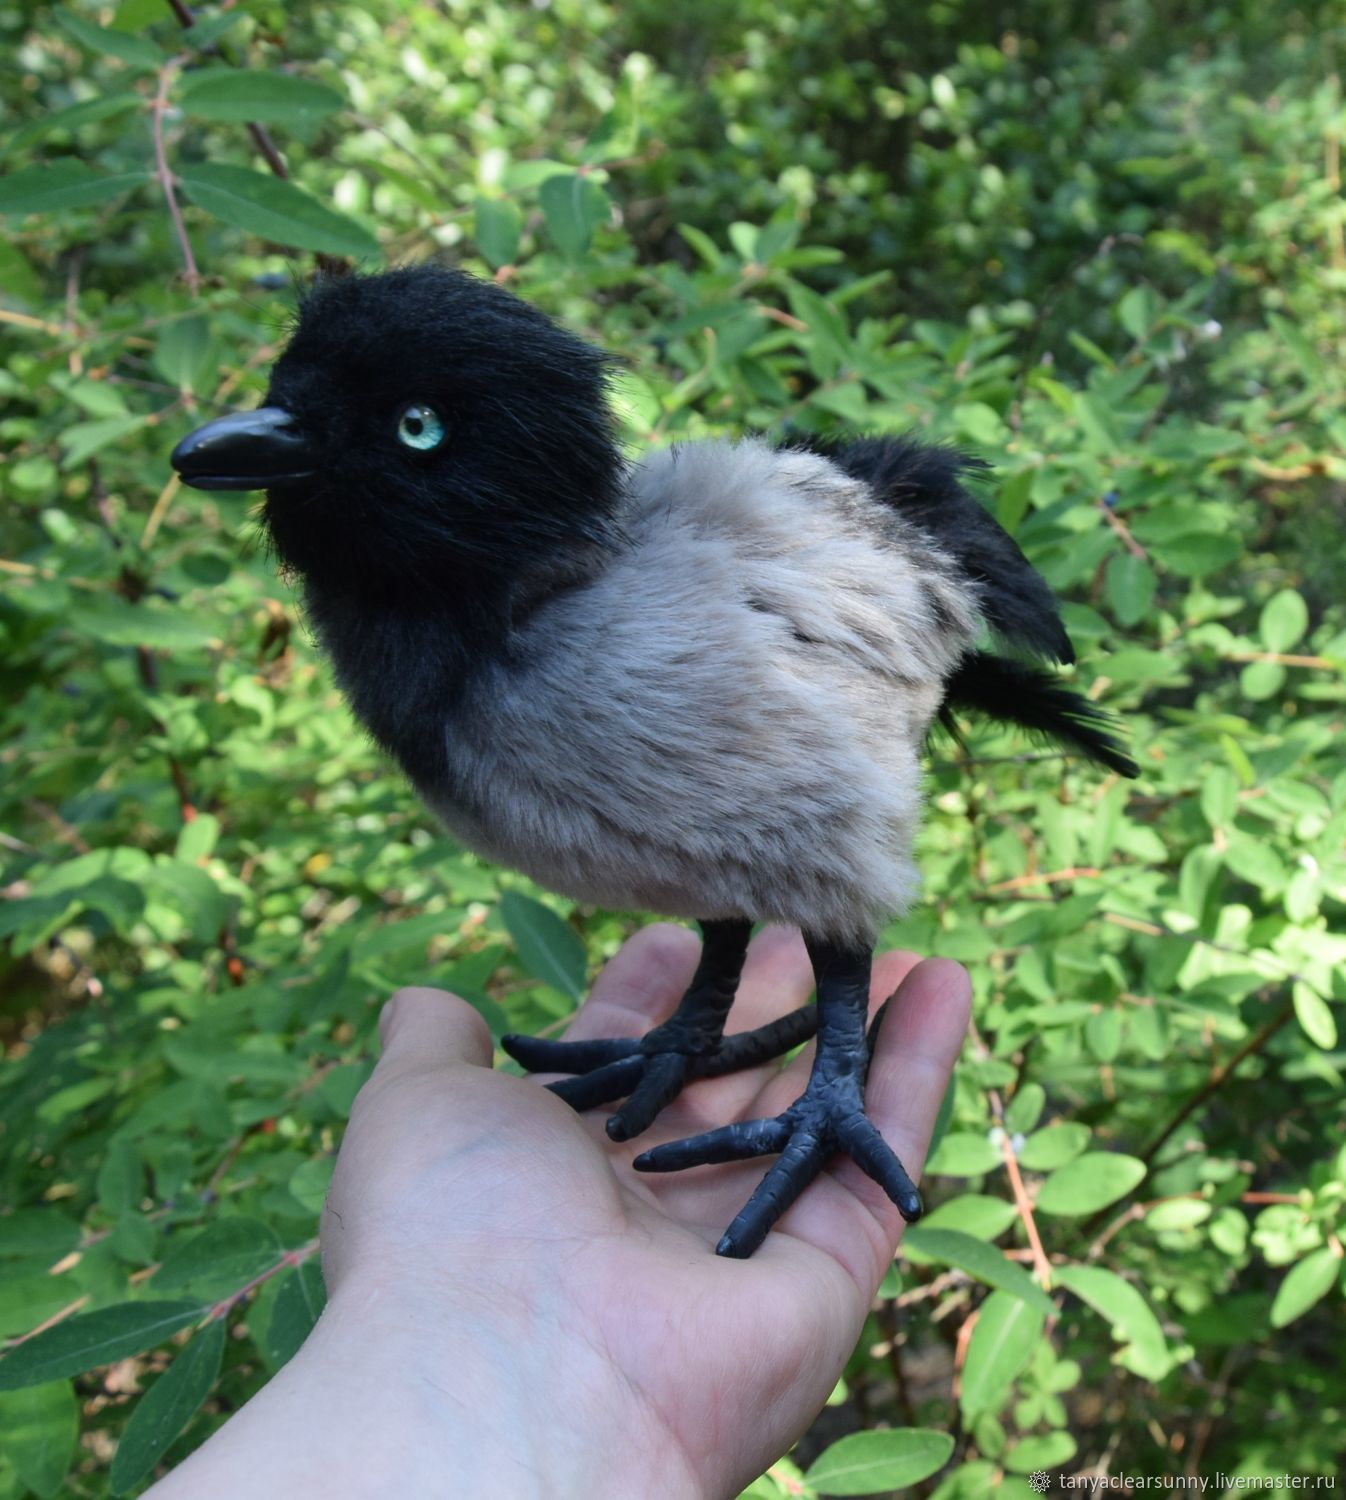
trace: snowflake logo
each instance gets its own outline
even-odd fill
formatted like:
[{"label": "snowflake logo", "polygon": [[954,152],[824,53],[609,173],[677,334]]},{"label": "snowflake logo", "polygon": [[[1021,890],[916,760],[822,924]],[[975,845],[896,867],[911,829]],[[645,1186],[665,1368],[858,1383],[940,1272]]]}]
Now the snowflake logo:
[{"label": "snowflake logo", "polygon": [[1029,1485],[1036,1494],[1045,1494],[1051,1489],[1052,1478],[1049,1472],[1044,1470],[1038,1470],[1031,1473],[1028,1477]]}]

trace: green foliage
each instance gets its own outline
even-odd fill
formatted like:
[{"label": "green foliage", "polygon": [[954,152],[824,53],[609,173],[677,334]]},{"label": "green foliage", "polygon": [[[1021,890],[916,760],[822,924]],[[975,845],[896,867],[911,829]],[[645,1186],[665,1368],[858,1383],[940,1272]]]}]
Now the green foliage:
[{"label": "green foliage", "polygon": [[1026,1473],[1109,1463],[1112,1473],[1330,1474],[1346,1403],[1342,1372],[1346,1139],[1340,1102],[1346,860],[1343,327],[1342,99],[1329,60],[1346,27],[1338,6],[1193,8],[1131,0],[1023,9],[850,0],[603,4],[281,7],[259,0],[197,11],[185,32],[168,6],[123,4],[0,9],[0,42],[19,65],[0,78],[0,429],[5,538],[0,606],[0,1338],[0,1496],[122,1493],[181,1458],[295,1352],[322,1307],[313,1228],[351,1101],[368,1072],[378,1004],[398,983],[436,981],[466,996],[496,1033],[560,1021],[639,915],[578,910],[449,845],[351,723],[270,560],[248,543],[248,499],[179,494],[166,455],[205,416],[256,400],[312,253],[374,265],[437,253],[505,282],[623,358],[616,407],[633,447],[720,432],[917,431],[982,452],[998,469],[984,497],[1066,601],[1080,686],[1125,717],[1144,776],[1131,786],[988,730],[932,746],[923,899],[887,936],[969,965],[977,1020],[929,1165],[929,1223],[910,1235],[825,1423],[749,1494],[861,1493],[938,1478],[937,1500],[1029,1492]]}]

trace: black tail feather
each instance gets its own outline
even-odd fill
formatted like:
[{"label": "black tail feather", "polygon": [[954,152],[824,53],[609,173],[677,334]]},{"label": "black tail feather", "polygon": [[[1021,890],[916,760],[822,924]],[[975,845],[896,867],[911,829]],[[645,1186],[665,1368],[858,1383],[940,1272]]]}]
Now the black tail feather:
[{"label": "black tail feather", "polygon": [[1064,686],[1052,672],[1038,666],[985,652],[974,652],[967,656],[947,683],[942,719],[956,708],[975,712],[1045,735],[1130,779],[1139,775],[1139,769],[1115,729],[1115,720],[1081,695]]}]

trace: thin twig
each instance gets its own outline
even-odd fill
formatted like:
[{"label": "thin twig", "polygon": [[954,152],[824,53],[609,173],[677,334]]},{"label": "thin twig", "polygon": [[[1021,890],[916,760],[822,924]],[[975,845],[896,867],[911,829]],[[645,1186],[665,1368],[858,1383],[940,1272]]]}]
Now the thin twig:
[{"label": "thin twig", "polygon": [[1260,651],[1227,652],[1226,659],[1241,662],[1270,662],[1278,665],[1338,671],[1343,671],[1343,660],[1328,657]]},{"label": "thin twig", "polygon": [[191,294],[196,295],[199,291],[202,278],[198,270],[174,189],[175,181],[168,163],[164,139],[164,116],[168,107],[169,88],[176,69],[176,62],[171,62],[158,71],[158,88],[151,107],[156,165],[156,176],[164,193],[185,263],[184,276]]},{"label": "thin twig", "polygon": [[284,1252],[276,1263],[246,1283],[242,1287],[213,1304],[207,1312],[202,1324],[211,1322],[227,1315],[229,1311],[258,1287],[284,1270],[300,1265],[317,1251],[319,1243],[316,1237],[305,1245],[295,1250]]},{"label": "thin twig", "polygon": [[[288,178],[289,173],[267,130],[260,123],[248,122],[247,129],[258,149],[275,175],[281,178]],[[188,30],[195,25],[195,19],[189,7],[181,0],[166,0],[180,26]],[[230,61],[221,45],[217,42],[201,49],[202,55],[213,55],[226,62]]]},{"label": "thin twig", "polygon": [[175,472],[169,478],[157,498],[144,527],[140,543],[142,550],[148,549],[158,531],[169,506],[180,488],[180,480]]},{"label": "thin twig", "polygon": [[43,332],[54,337],[64,337],[68,330],[59,325],[28,315],[0,308],[0,322],[19,327],[28,328]]},{"label": "thin twig", "polygon": [[1036,1226],[1032,1203],[1028,1196],[1018,1165],[1010,1134],[1003,1124],[1003,1112],[998,1110],[1001,1120],[1001,1146],[1016,1206],[1026,1231],[1033,1260],[1034,1274],[1045,1292],[1052,1286],[1051,1267]]},{"label": "thin twig", "polygon": [[[1051,1266],[1036,1225],[1033,1205],[1022,1178],[1013,1146],[1011,1134],[1006,1127],[1004,1108],[999,1092],[994,1089],[986,1089],[986,1097],[993,1117],[1001,1133],[1001,1148],[1015,1203],[1029,1243],[1035,1275],[1044,1290],[1050,1290],[1052,1285]],[[975,1024],[971,1022],[970,1031],[975,1049],[984,1057],[989,1057],[990,1053]]]},{"label": "thin twig", "polygon": [[991,893],[1015,890],[1031,885],[1056,883],[1088,878],[1099,878],[1104,872],[1096,867],[1071,867],[1057,871],[1023,875],[990,885],[986,889]]},{"label": "thin twig", "polygon": [[1096,503],[1107,524],[1118,535],[1127,551],[1133,556],[1141,560],[1148,560],[1148,554],[1143,546],[1137,542],[1126,523],[1100,498]]},{"label": "thin twig", "polygon": [[1273,1016],[1223,1063],[1215,1067],[1206,1082],[1195,1091],[1142,1153],[1140,1159],[1148,1165],[1181,1125],[1225,1084],[1243,1061],[1261,1051],[1273,1036],[1289,1019],[1293,1012],[1293,1001],[1288,997]]}]

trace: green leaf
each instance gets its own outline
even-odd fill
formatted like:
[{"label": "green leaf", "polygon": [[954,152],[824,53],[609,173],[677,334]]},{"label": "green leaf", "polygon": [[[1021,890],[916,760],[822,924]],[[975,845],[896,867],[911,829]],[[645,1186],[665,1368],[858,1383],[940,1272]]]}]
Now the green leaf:
[{"label": "green leaf", "polygon": [[12,173],[0,180],[0,214],[11,215],[62,211],[96,205],[117,197],[149,180],[149,173],[139,172],[103,175],[74,158],[60,158],[51,162]]},{"label": "green leaf", "polygon": [[1343,1265],[1342,1257],[1330,1247],[1324,1247],[1308,1254],[1293,1265],[1279,1287],[1271,1307],[1270,1320],[1273,1327],[1281,1328],[1300,1317],[1331,1290]]},{"label": "green leaf", "polygon": [[335,1166],[335,1158],[329,1155],[312,1158],[302,1163],[290,1176],[288,1186],[290,1193],[304,1208],[313,1213],[321,1211],[330,1186]]},{"label": "green leaf", "polygon": [[1121,1014],[1116,1009],[1106,1008],[1092,1013],[1085,1023],[1084,1032],[1085,1041],[1093,1055],[1101,1062],[1111,1062],[1116,1058],[1120,1049],[1122,1024]]},{"label": "green leaf", "polygon": [[78,1223],[54,1208],[24,1208],[0,1217],[0,1259],[31,1260],[44,1266],[52,1264],[59,1260],[79,1243],[82,1233]]},{"label": "green leaf", "polygon": [[59,439],[63,454],[62,468],[68,471],[79,467],[96,453],[114,443],[119,443],[146,424],[147,418],[140,416],[123,416],[73,424],[65,429]]},{"label": "green leaf", "polygon": [[97,53],[114,57],[139,69],[157,69],[167,61],[165,54],[152,40],[123,31],[96,25],[62,7],[56,7],[54,11],[55,18],[60,26],[81,45]]},{"label": "green leaf", "polygon": [[933,1208],[921,1221],[922,1229],[944,1228],[957,1230],[983,1240],[998,1238],[1019,1216],[1014,1204],[1005,1199],[977,1193],[963,1193]]},{"label": "green leaf", "polygon": [[196,204],[224,222],[277,243],[327,254],[375,260],[380,253],[377,241],[365,228],[321,203],[291,182],[226,163],[197,163],[183,168],[179,176],[184,193]]},{"label": "green leaf", "polygon": [[204,317],[192,315],[171,321],[159,330],[153,360],[155,368],[168,382],[184,392],[199,393],[208,387],[215,370],[216,362],[212,357],[209,325]]},{"label": "green leaf", "polygon": [[1004,1457],[1004,1467],[1012,1472],[1021,1473],[1060,1468],[1075,1454],[1078,1445],[1068,1432],[1055,1431],[1050,1433],[1023,1438],[1011,1445]]},{"label": "green leaf", "polygon": [[175,845],[174,858],[186,864],[194,865],[211,855],[219,838],[221,827],[219,818],[212,813],[199,813],[192,821],[183,824]]},{"label": "green leaf", "polygon": [[511,200],[480,196],[476,199],[474,214],[474,239],[483,258],[494,269],[513,264],[518,258],[523,219],[521,212]]},{"label": "green leaf", "polygon": [[217,1318],[199,1331],[167,1369],[139,1399],[122,1434],[109,1472],[112,1493],[123,1494],[143,1479],[201,1406],[219,1376],[226,1339],[225,1320]]},{"label": "green leaf", "polygon": [[126,1140],[115,1140],[109,1144],[97,1174],[96,1185],[100,1205],[114,1218],[136,1206],[140,1199],[143,1187],[143,1173],[139,1152],[134,1143]]},{"label": "green leaf", "polygon": [[1228,828],[1236,815],[1238,803],[1238,783],[1233,771],[1226,767],[1217,765],[1205,769],[1199,796],[1202,813],[1211,829]]},{"label": "green leaf", "polygon": [[305,1261],[283,1277],[274,1302],[265,1337],[265,1352],[274,1369],[281,1367],[294,1355],[312,1330],[325,1304],[326,1294],[320,1266],[316,1257]]},{"label": "green leaf", "polygon": [[105,1366],[157,1344],[202,1315],[199,1301],[168,1300],[123,1303],[69,1318],[19,1344],[0,1359],[0,1390],[10,1390],[44,1383]]},{"label": "green leaf", "polygon": [[105,1097],[115,1089],[115,1079],[108,1077],[94,1077],[71,1084],[48,1095],[36,1108],[34,1117],[46,1124],[57,1124],[73,1115],[87,1110],[90,1105]]},{"label": "green leaf", "polygon": [[805,1481],[821,1494],[843,1496],[865,1495],[906,1488],[937,1472],[947,1462],[954,1449],[953,1435],[930,1429],[904,1428],[851,1433],[831,1445],[807,1469]]},{"label": "green leaf", "polygon": [[1061,1166],[1077,1156],[1086,1149],[1090,1136],[1089,1127],[1077,1121],[1064,1121],[1049,1125],[1029,1136],[1018,1153],[1018,1162],[1021,1167],[1033,1171],[1050,1171]]},{"label": "green leaf", "polygon": [[1240,537],[1207,533],[1192,533],[1171,538],[1162,544],[1163,560],[1167,567],[1185,577],[1200,578],[1224,568],[1244,554],[1244,544]]},{"label": "green leaf", "polygon": [[1301,639],[1307,630],[1309,621],[1307,605],[1299,593],[1288,588],[1280,591],[1269,599],[1262,609],[1259,624],[1259,634],[1268,651],[1279,653],[1285,653]]},{"label": "green leaf", "polygon": [[587,957],[582,943],[573,930],[549,908],[536,900],[516,891],[506,891],[501,899],[500,913],[526,971],[534,977],[578,1001],[584,994],[587,975]]},{"label": "green leaf", "polygon": [[1146,1215],[1145,1222],[1151,1228],[1159,1232],[1179,1231],[1192,1228],[1206,1221],[1211,1216],[1211,1203],[1201,1199],[1183,1198],[1157,1204]]},{"label": "green leaf", "polygon": [[66,624],[71,630],[110,645],[155,647],[167,649],[193,650],[216,643],[215,624],[207,625],[192,619],[181,606],[170,608],[148,598],[137,604],[109,593],[83,596],[67,613]]},{"label": "green leaf", "polygon": [[578,261],[588,251],[594,231],[607,219],[610,209],[607,193],[591,176],[574,173],[547,177],[539,189],[539,202],[550,237],[567,261]]},{"label": "green leaf", "polygon": [[952,1132],[946,1136],[927,1163],[926,1174],[965,1177],[983,1175],[1004,1164],[1002,1152],[983,1135],[966,1132]]},{"label": "green leaf", "polygon": [[1082,392],[1076,394],[1074,407],[1085,442],[1086,448],[1092,452],[1108,454],[1118,451],[1122,445],[1122,439],[1112,410],[1103,399],[1092,393]]},{"label": "green leaf", "polygon": [[185,1291],[207,1302],[228,1296],[277,1263],[283,1250],[272,1226],[258,1220],[237,1216],[218,1220],[188,1238],[179,1236],[171,1240],[153,1283],[155,1292]]},{"label": "green leaf", "polygon": [[928,1156],[938,1150],[947,1133],[953,1116],[956,1099],[957,1073],[950,1077],[933,1126],[928,1147]]},{"label": "green leaf", "polygon": [[1005,1128],[1012,1134],[1024,1134],[1034,1129],[1045,1105],[1046,1093],[1040,1084],[1029,1082],[1019,1088],[1005,1110],[1004,1119]]},{"label": "green leaf", "polygon": [[1146,338],[1156,320],[1158,312],[1158,300],[1149,286],[1140,285],[1130,288],[1120,300],[1117,311],[1119,324],[1138,344]]},{"label": "green leaf", "polygon": [[1146,1177],[1147,1167],[1139,1159],[1119,1153],[1089,1152],[1055,1170],[1042,1185],[1035,1206],[1040,1212],[1063,1217],[1083,1217],[1109,1205],[1134,1189]]},{"label": "green leaf", "polygon": [[211,68],[188,74],[178,89],[178,98],[185,113],[213,121],[242,123],[259,122],[300,129],[344,107],[346,100],[336,90],[311,80],[280,72]]},{"label": "green leaf", "polygon": [[1295,1013],[1301,1027],[1305,1033],[1314,1044],[1325,1051],[1331,1051],[1336,1047],[1338,1034],[1335,1018],[1329,1005],[1313,987],[1302,981],[1295,981],[1292,987],[1292,994]]},{"label": "green leaf", "polygon": [[1128,628],[1144,618],[1155,595],[1157,584],[1155,573],[1147,561],[1128,552],[1123,552],[1112,557],[1108,564],[1105,583],[1108,603],[1118,623]]},{"label": "green leaf", "polygon": [[1261,702],[1271,699],[1280,692],[1286,681],[1285,668],[1278,663],[1269,661],[1256,661],[1245,666],[1240,673],[1240,684],[1243,697],[1252,702]]},{"label": "green leaf", "polygon": [[82,1288],[68,1274],[52,1275],[48,1270],[10,1264],[5,1269],[7,1274],[0,1276],[0,1336],[26,1334],[79,1300]]},{"label": "green leaf", "polygon": [[1101,1267],[1072,1265],[1059,1268],[1055,1274],[1058,1283],[1077,1294],[1108,1321],[1116,1338],[1126,1346],[1117,1353],[1117,1361],[1144,1379],[1161,1380],[1173,1366],[1174,1360],[1155,1315],[1138,1290],[1116,1273]]},{"label": "green leaf", "polygon": [[909,1255],[956,1267],[990,1286],[999,1288],[1041,1309],[1045,1316],[1053,1315],[1056,1309],[1045,1291],[1019,1266],[1008,1260],[998,1248],[968,1234],[951,1229],[932,1228],[920,1224],[907,1230],[902,1246]]},{"label": "green leaf", "polygon": [[1032,1357],[1046,1318],[1039,1307],[998,1289],[990,1294],[981,1307],[968,1345],[961,1390],[961,1405],[966,1416],[999,1410],[1007,1397],[1011,1383]]},{"label": "green leaf", "polygon": [[1003,419],[995,409],[983,402],[973,402],[955,406],[952,415],[956,430],[972,442],[988,450],[995,450],[1003,446],[1007,431]]},{"label": "green leaf", "polygon": [[75,1453],[79,1427],[79,1410],[69,1383],[63,1380],[0,1392],[0,1454],[9,1459],[23,1484],[43,1500],[59,1494]]},{"label": "green leaf", "polygon": [[4,142],[3,150],[7,155],[36,140],[60,130],[75,130],[82,126],[112,118],[131,110],[144,108],[145,100],[135,92],[123,91],[89,99],[42,115],[19,129]]}]

